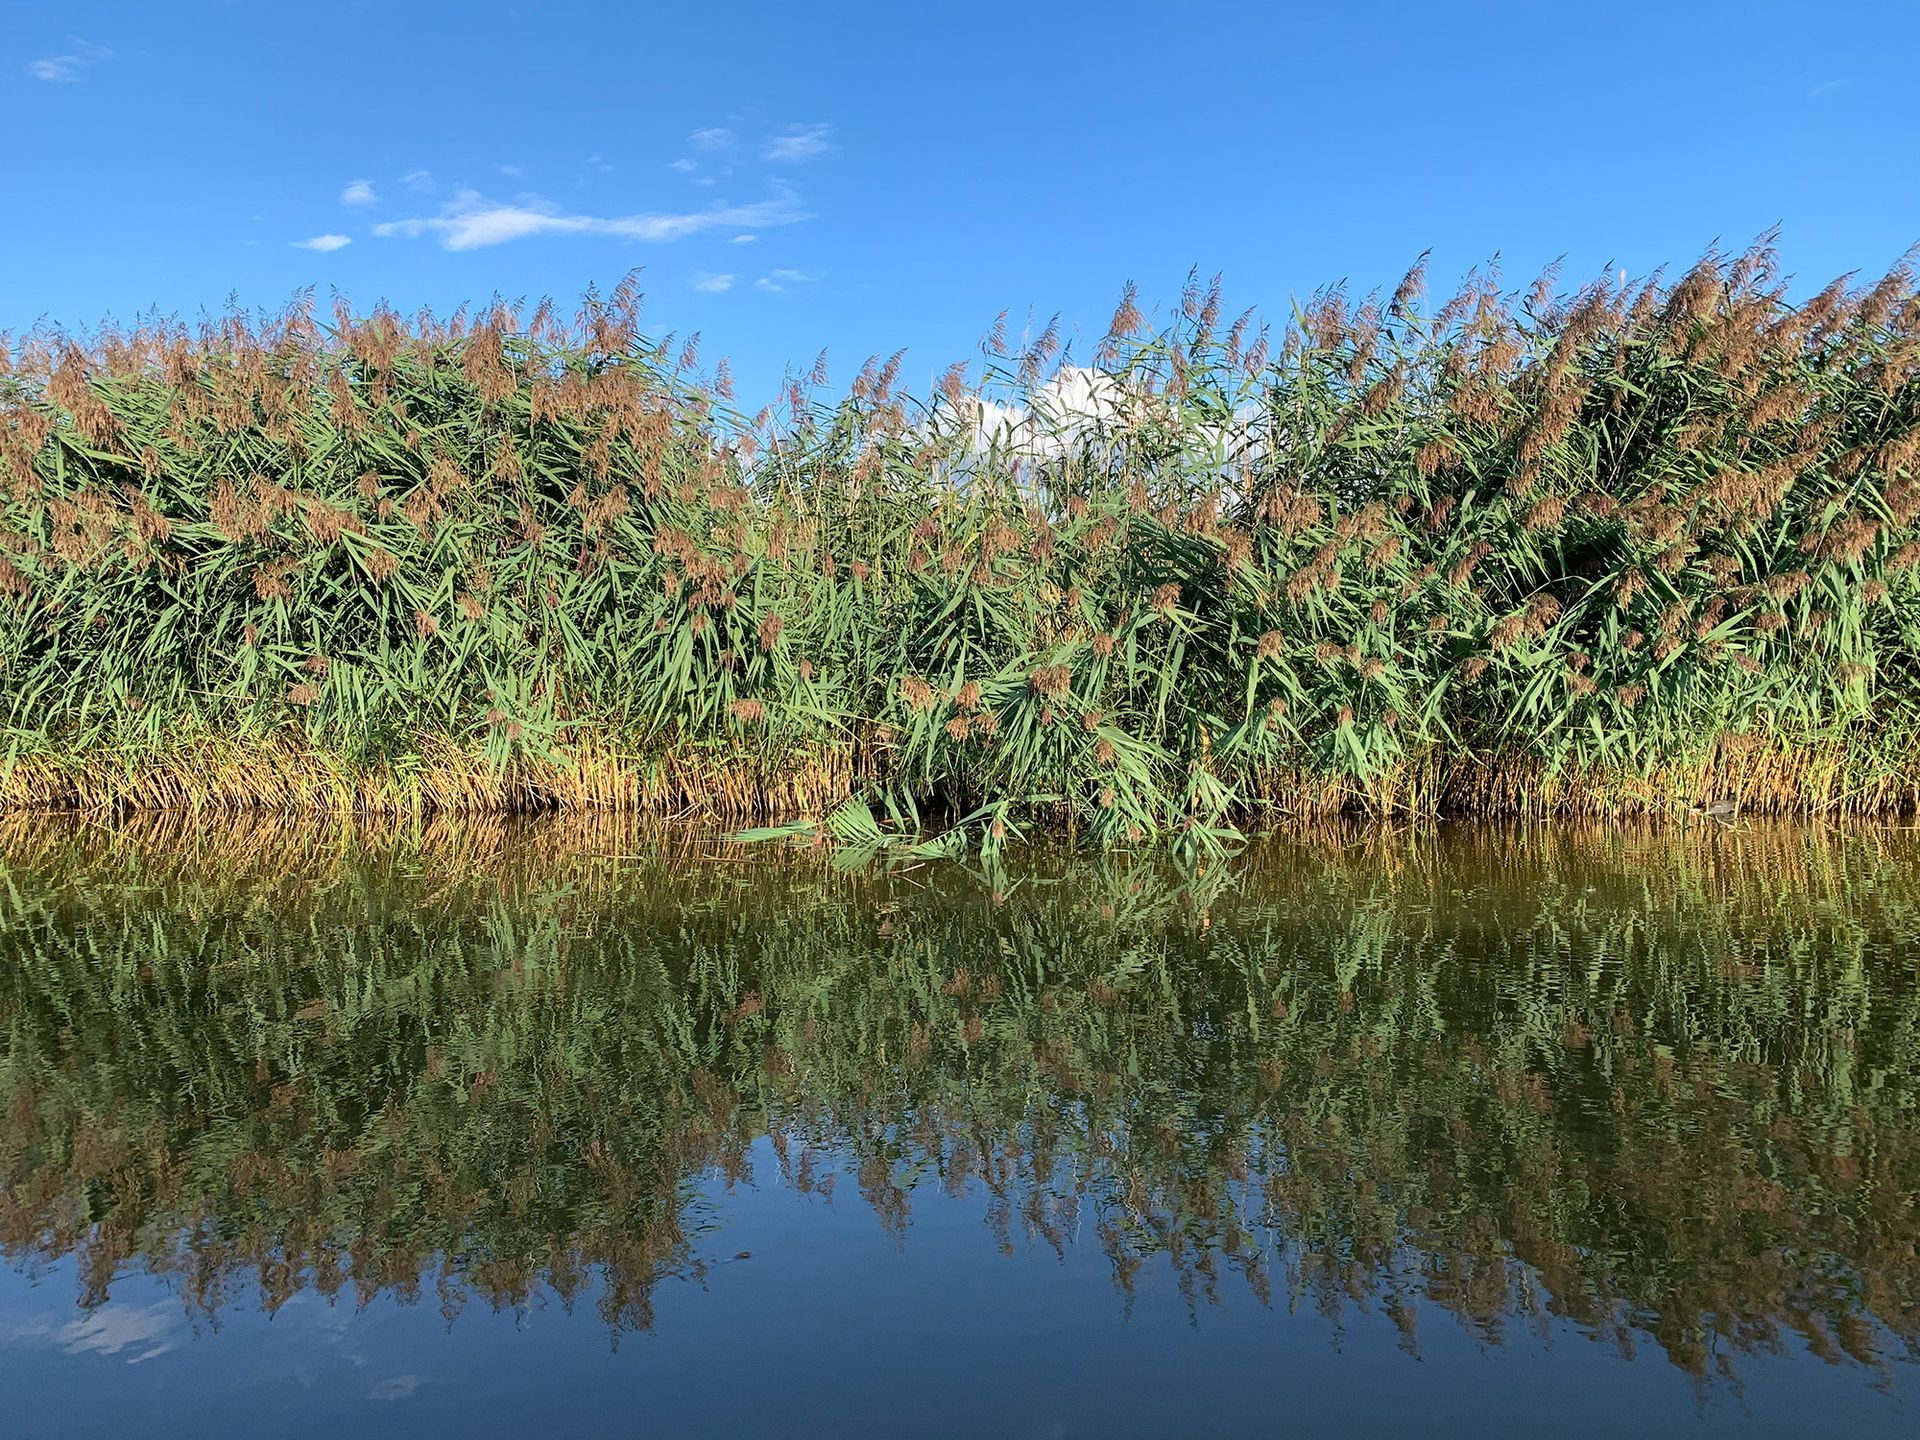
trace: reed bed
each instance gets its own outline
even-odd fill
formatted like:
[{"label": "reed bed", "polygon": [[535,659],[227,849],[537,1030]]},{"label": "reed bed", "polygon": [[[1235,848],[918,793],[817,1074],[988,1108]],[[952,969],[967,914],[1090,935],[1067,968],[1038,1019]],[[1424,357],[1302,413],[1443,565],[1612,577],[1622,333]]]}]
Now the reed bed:
[{"label": "reed bed", "polygon": [[821,365],[756,416],[735,410],[724,365],[702,373],[696,348],[644,336],[631,283],[564,318],[497,305],[474,318],[288,311],[76,336],[45,329],[0,350],[0,806],[391,810],[643,810],[765,822],[840,816],[830,830],[893,837],[938,811],[986,846],[1034,821],[1109,846],[1160,838],[1207,851],[1257,821],[1342,814],[1654,815],[1688,809],[1876,814],[1912,812],[1920,782],[1920,294],[1909,266],[1793,304],[1766,242],[1738,256],[1710,255],[1675,280],[1507,290],[1490,274],[1431,304],[1418,265],[1390,297],[1320,292],[1275,330],[1194,283],[1165,324],[1149,325],[1128,293],[1090,364],[1065,354],[1054,326],[1016,345],[997,333],[925,398],[897,394],[898,356],[832,393]]}]

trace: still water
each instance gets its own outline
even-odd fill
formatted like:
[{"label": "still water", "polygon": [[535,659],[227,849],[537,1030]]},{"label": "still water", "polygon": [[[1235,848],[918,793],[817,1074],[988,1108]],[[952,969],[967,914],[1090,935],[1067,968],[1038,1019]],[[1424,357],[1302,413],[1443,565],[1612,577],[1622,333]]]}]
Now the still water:
[{"label": "still water", "polygon": [[992,870],[948,862],[887,867],[605,825],[288,826],[27,819],[0,822],[0,1386],[10,1436],[713,1436],[1607,1435],[1915,1435],[1920,1422],[1920,836],[1901,831],[1747,827],[1323,834],[1272,841],[1202,875],[1148,861],[1029,853]]}]

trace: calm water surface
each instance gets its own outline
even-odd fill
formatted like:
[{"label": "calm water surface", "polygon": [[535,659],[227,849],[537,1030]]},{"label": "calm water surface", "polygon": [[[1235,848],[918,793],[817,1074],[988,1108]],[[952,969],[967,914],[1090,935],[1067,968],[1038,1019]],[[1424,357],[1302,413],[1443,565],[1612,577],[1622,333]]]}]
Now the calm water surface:
[{"label": "calm water surface", "polygon": [[1273,841],[1210,873],[1038,853],[989,871],[952,864],[871,867],[606,826],[298,827],[19,820],[0,823],[0,1374],[10,1436],[930,1435],[1915,1435],[1920,1424],[1920,835],[1706,825],[1660,832],[1472,830]]}]

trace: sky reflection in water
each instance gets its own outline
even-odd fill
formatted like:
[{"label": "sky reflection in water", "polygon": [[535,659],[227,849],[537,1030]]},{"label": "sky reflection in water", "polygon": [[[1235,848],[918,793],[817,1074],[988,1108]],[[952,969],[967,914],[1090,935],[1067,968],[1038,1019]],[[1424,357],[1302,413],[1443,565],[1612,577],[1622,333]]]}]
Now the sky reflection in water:
[{"label": "sky reflection in water", "polygon": [[484,1434],[538,1426],[591,1434],[1177,1434],[1206,1432],[1465,1435],[1550,1421],[1560,1433],[1906,1434],[1919,1324],[1920,846],[1905,832],[1704,827],[1652,832],[1474,830],[1276,840],[1211,875],[1042,852],[999,871],[863,868],[609,826],[241,827],[5,821],[0,840],[0,1388],[36,1434]]}]

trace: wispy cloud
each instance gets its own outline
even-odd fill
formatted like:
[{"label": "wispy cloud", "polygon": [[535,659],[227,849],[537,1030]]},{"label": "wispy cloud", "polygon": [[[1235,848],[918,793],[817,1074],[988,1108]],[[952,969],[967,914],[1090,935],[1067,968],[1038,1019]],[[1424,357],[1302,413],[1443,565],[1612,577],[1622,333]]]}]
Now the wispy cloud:
[{"label": "wispy cloud", "polygon": [[62,1327],[57,1340],[68,1354],[93,1353],[114,1356],[133,1350],[126,1363],[138,1364],[177,1348],[180,1325],[177,1309],[163,1301],[147,1307],[114,1307],[99,1309]]},{"label": "wispy cloud", "polygon": [[503,176],[510,178],[522,178],[524,174],[524,169],[520,165],[502,163],[495,166],[497,172]]},{"label": "wispy cloud", "polygon": [[766,160],[785,163],[801,162],[813,159],[830,152],[834,147],[831,141],[832,128],[830,124],[790,124],[781,134],[770,138],[763,153]]},{"label": "wispy cloud", "polygon": [[685,173],[696,171],[699,167],[699,162],[690,158],[682,157],[669,162],[668,168]]},{"label": "wispy cloud", "polygon": [[724,150],[732,146],[735,140],[734,131],[724,127],[714,127],[693,130],[688,137],[689,142],[699,149],[710,151]]},{"label": "wispy cloud", "polygon": [[436,186],[429,170],[422,168],[418,168],[408,172],[401,177],[401,183],[411,190],[423,193],[431,193]]},{"label": "wispy cloud", "polygon": [[1845,78],[1837,78],[1828,80],[1816,85],[1809,90],[1806,97],[1809,101],[1821,99],[1845,89],[1849,83]]},{"label": "wispy cloud", "polygon": [[809,284],[821,278],[819,274],[788,268],[778,268],[756,280],[755,288],[768,293],[783,293],[791,287]]},{"label": "wispy cloud", "polygon": [[115,58],[115,51],[76,37],[69,40],[69,49],[63,53],[40,57],[28,63],[25,71],[34,78],[47,83],[73,83],[79,81],[87,71],[94,66]]},{"label": "wispy cloud", "polygon": [[495,202],[475,191],[461,191],[438,215],[385,222],[373,228],[376,235],[391,237],[433,236],[450,252],[477,249],[539,235],[569,234],[606,236],[641,241],[671,241],[714,229],[751,230],[795,223],[811,218],[792,191],[778,187],[769,199],[742,205],[721,204],[691,212],[651,212],[617,216],[598,216],[567,213],[537,198],[517,203]]},{"label": "wispy cloud", "polygon": [[722,293],[732,288],[737,276],[730,273],[715,273],[702,271],[694,273],[691,283],[695,290],[708,293]]},{"label": "wispy cloud", "polygon": [[394,1376],[376,1383],[367,1393],[367,1398],[372,1401],[385,1402],[404,1400],[410,1397],[428,1382],[427,1377],[409,1373]]},{"label": "wispy cloud", "polygon": [[378,203],[378,196],[371,182],[365,179],[357,179],[347,183],[340,193],[339,200],[344,206],[370,206]]},{"label": "wispy cloud", "polygon": [[307,239],[290,242],[294,247],[319,252],[333,252],[352,243],[350,237],[335,233],[328,233],[315,236]]},{"label": "wispy cloud", "polygon": [[756,243],[759,239],[758,235],[750,233],[743,233],[733,236],[730,243],[740,245]]},{"label": "wispy cloud", "polygon": [[36,1317],[0,1332],[0,1341],[53,1345],[71,1355],[90,1354],[117,1357],[124,1355],[126,1364],[138,1364],[178,1348],[184,1326],[178,1304],[163,1301],[144,1307],[114,1302],[60,1325],[54,1318]]}]

